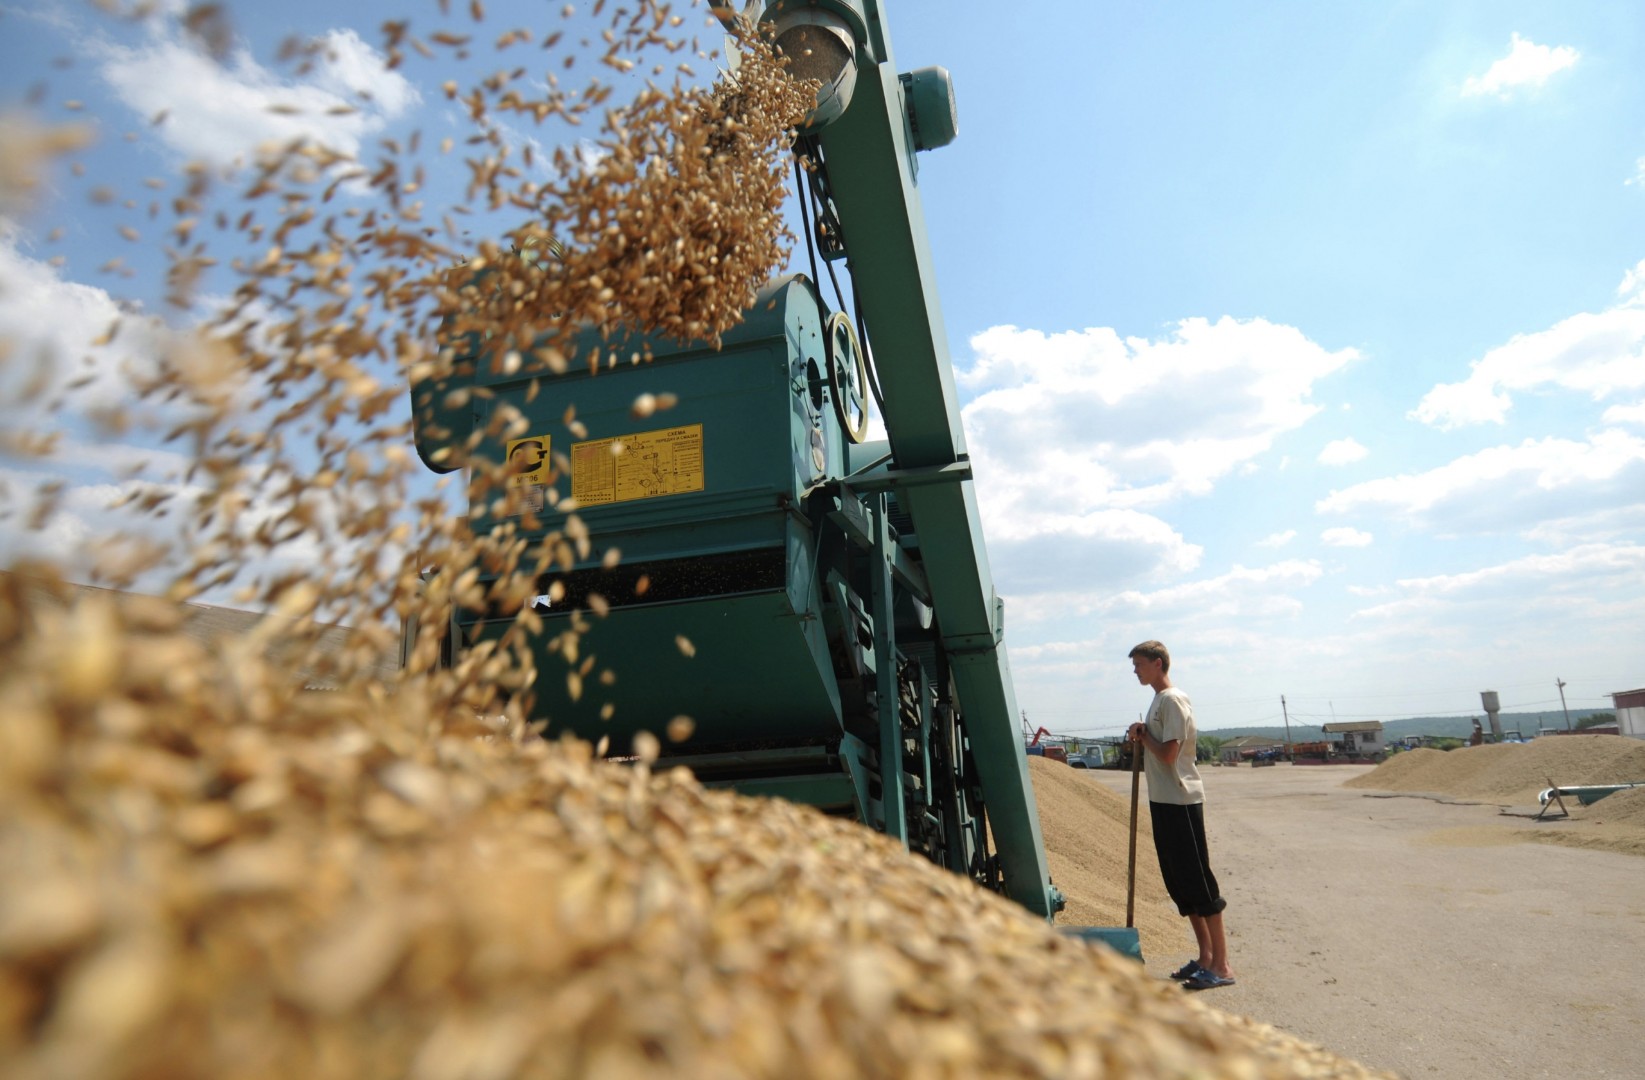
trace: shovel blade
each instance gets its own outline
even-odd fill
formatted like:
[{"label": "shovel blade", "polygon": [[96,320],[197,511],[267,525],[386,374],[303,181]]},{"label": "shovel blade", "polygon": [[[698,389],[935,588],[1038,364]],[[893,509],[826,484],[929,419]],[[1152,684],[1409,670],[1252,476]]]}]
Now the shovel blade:
[{"label": "shovel blade", "polygon": [[1099,942],[1108,946],[1123,955],[1142,963],[1143,957],[1138,932],[1135,928],[1125,927],[1062,927],[1062,933],[1091,942]]}]

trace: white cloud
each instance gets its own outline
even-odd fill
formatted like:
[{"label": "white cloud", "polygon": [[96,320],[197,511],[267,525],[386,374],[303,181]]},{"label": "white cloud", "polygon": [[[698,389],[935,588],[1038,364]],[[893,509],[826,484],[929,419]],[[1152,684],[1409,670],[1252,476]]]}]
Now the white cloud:
[{"label": "white cloud", "polygon": [[[1101,628],[1096,637],[1065,635],[1048,641],[1026,642],[1020,633],[1011,637],[1010,654],[1012,665],[1041,679],[1070,679],[1088,686],[1093,674],[1093,658],[1122,657],[1139,637],[1156,637],[1169,641],[1206,643],[1221,636],[1230,619],[1229,640],[1246,648],[1253,640],[1251,625],[1259,620],[1292,619],[1303,611],[1297,593],[1315,584],[1325,573],[1318,561],[1289,560],[1264,567],[1252,568],[1236,565],[1226,574],[1149,591],[1094,592],[1077,597],[1043,598],[1038,604],[1053,603],[1064,608],[1059,614],[1095,615]],[[1050,632],[1067,634],[1070,623],[1043,623]],[[1121,661],[1114,666],[1130,683],[1130,667]]]},{"label": "white cloud", "polygon": [[1541,87],[1553,75],[1576,64],[1580,57],[1579,51],[1570,46],[1551,47],[1534,43],[1513,32],[1509,53],[1494,62],[1483,76],[1468,78],[1462,87],[1462,97],[1473,97],[1491,95],[1506,98],[1515,90],[1525,87]]},{"label": "white cloud", "polygon": [[[114,507],[122,498],[165,492],[174,497],[174,505],[201,492],[197,487],[133,476],[115,478],[116,471],[130,471],[139,459],[151,461],[150,475],[163,471],[171,455],[118,446],[76,441],[68,437],[51,458],[35,461],[21,468],[0,465],[0,546],[5,566],[25,557],[51,562],[73,580],[89,581],[97,561],[97,549],[115,541],[158,545],[175,554],[188,551],[187,526],[180,515],[157,516]],[[163,570],[142,576],[139,587],[150,591],[163,587],[169,577]],[[62,493],[44,500],[56,508],[36,521],[33,512],[43,495],[58,484]]]},{"label": "white cloud", "polygon": [[1296,529],[1273,533],[1257,542],[1259,546],[1276,548],[1286,545],[1297,535]]},{"label": "white cloud", "polygon": [[1544,520],[1523,532],[1524,539],[1551,549],[1561,549],[1599,541],[1622,540],[1645,536],[1645,502],[1606,505],[1569,516]]},{"label": "white cloud", "polygon": [[1609,407],[1602,415],[1601,422],[1607,424],[1645,424],[1645,400],[1629,405],[1617,405]]},{"label": "white cloud", "polygon": [[[977,469],[980,508],[1000,578],[1019,590],[1045,588],[1050,567],[1063,567],[1079,551],[1094,555],[1076,564],[1111,580],[1165,570],[1183,573],[1197,566],[1202,550],[1144,511],[1176,499],[1209,494],[1218,480],[1255,461],[1282,433],[1298,428],[1320,409],[1309,400],[1315,383],[1358,357],[1353,349],[1330,352],[1291,327],[1225,318],[1184,320],[1163,340],[1123,339],[1109,328],[1051,334],[1001,325],[974,336],[972,362],[957,371],[958,386],[976,396],[962,410],[967,437]],[[1098,565],[1094,540],[1121,558]]]},{"label": "white cloud", "polygon": [[[205,542],[231,536],[244,545],[234,558],[235,577],[206,594],[214,602],[227,602],[238,587],[294,570],[315,574],[321,566],[361,560],[368,549],[376,550],[380,565],[390,564],[403,553],[397,545],[370,542],[344,534],[341,524],[347,511],[346,496],[337,490],[307,489],[296,495],[267,483],[268,471],[259,463],[245,466],[238,509],[224,513],[210,527],[211,537],[204,535],[193,506],[208,491],[198,483],[184,479],[192,460],[176,452],[79,438],[68,432],[54,455],[16,467],[0,461],[0,568],[26,556],[49,561],[72,580],[89,581],[111,547],[151,546],[165,553],[159,563],[141,574],[134,585],[137,591],[161,591]],[[252,541],[272,526],[288,519],[299,501],[312,530],[268,549]],[[157,512],[147,512],[129,501],[145,496],[168,498]],[[32,512],[53,487],[60,486],[60,495],[44,499],[55,508],[36,522]]]},{"label": "white cloud", "polygon": [[1532,555],[1462,573],[1398,580],[1395,588],[1405,595],[1400,599],[1361,610],[1358,617],[1401,617],[1454,602],[1507,601],[1523,607],[1527,596],[1534,595],[1549,603],[1556,595],[1601,596],[1607,592],[1604,582],[1613,582],[1630,594],[1638,594],[1645,577],[1645,545],[1630,543],[1608,544],[1585,544],[1560,553]]},{"label": "white cloud", "polygon": [[[1641,260],[1636,266],[1626,272],[1616,290],[1620,303],[1645,303],[1645,260]],[[1645,169],[1645,159],[1641,159],[1642,169]]]},{"label": "white cloud", "polygon": [[1364,459],[1369,453],[1368,449],[1351,437],[1347,437],[1327,443],[1318,456],[1319,463],[1330,465],[1338,465],[1349,464]]},{"label": "white cloud", "polygon": [[1421,473],[1382,478],[1335,491],[1315,504],[1317,512],[1338,514],[1378,508],[1450,532],[1516,527],[1611,505],[1638,502],[1645,485],[1645,439],[1614,428],[1598,432],[1584,442],[1554,437],[1490,448]]},{"label": "white cloud", "polygon": [[1408,416],[1445,430],[1483,422],[1503,423],[1513,403],[1509,391],[1527,391],[1548,386],[1583,392],[1598,402],[1614,392],[1645,388],[1645,264],[1644,260],[1626,275],[1618,291],[1620,303],[1599,313],[1582,313],[1566,319],[1547,330],[1516,336],[1473,363],[1467,380],[1434,386]]},{"label": "white cloud", "polygon": [[[0,218],[0,347],[9,351],[0,358],[0,430],[53,436],[51,452],[22,459],[0,458],[0,564],[31,556],[50,560],[76,580],[87,580],[101,548],[112,542],[159,544],[177,560],[201,540],[182,504],[203,491],[184,481],[193,457],[175,449],[101,437],[103,411],[119,405],[133,425],[126,438],[141,440],[195,414],[201,405],[185,395],[140,401],[137,387],[154,379],[163,367],[199,376],[202,390],[242,394],[243,417],[255,424],[257,407],[268,399],[259,382],[244,381],[232,354],[203,346],[191,332],[172,328],[100,288],[65,279],[57,268],[19,251],[15,231]],[[259,466],[249,465],[245,503],[231,525],[246,536],[286,510],[257,479]],[[240,580],[275,569],[318,565],[322,552],[311,538],[251,558]],[[329,530],[329,550],[350,551],[355,543],[334,528],[336,495],[309,494],[307,504]],[[162,515],[114,505],[128,496],[164,492],[174,496]],[[140,588],[160,588],[169,579],[163,567],[139,580]],[[57,508],[37,523],[33,510],[43,503]]]},{"label": "white cloud", "polygon": [[1645,187],[1645,157],[1641,157],[1635,162],[1636,174],[1624,183],[1628,186],[1638,186]]},{"label": "white cloud", "polygon": [[141,47],[102,45],[100,71],[122,101],[145,118],[167,113],[155,132],[180,154],[219,165],[251,160],[259,147],[302,140],[312,142],[352,157],[357,155],[363,138],[380,130],[421,99],[415,88],[352,30],[331,30],[322,37],[313,71],[303,80],[285,78],[259,64],[245,49],[236,50],[224,65],[191,46],[174,28]]},{"label": "white cloud", "polygon": [[1204,548],[1187,542],[1179,532],[1157,517],[1133,510],[1116,509],[1077,514],[1044,513],[1030,523],[1017,523],[1015,528],[986,529],[991,564],[999,593],[1008,597],[1086,589],[1095,584],[1109,584],[1160,573],[1183,574],[1198,568]]},{"label": "white cloud", "polygon": [[1372,534],[1349,527],[1339,527],[1325,530],[1321,533],[1321,542],[1329,546],[1342,547],[1363,547],[1368,546],[1372,543],[1374,538]]},{"label": "white cloud", "polygon": [[[0,218],[0,338],[13,350],[0,372],[0,418],[20,405],[39,417],[41,402],[56,399],[73,383],[80,383],[75,399],[85,407],[104,408],[131,401],[129,374],[153,374],[156,360],[172,333],[157,320],[131,305],[118,301],[103,289],[64,279],[58,269],[18,250],[15,231]],[[25,402],[24,385],[36,382],[40,393],[32,402]],[[101,340],[117,325],[113,340]]]},{"label": "white cloud", "polygon": [[1302,607],[1292,594],[1295,590],[1314,584],[1324,573],[1322,565],[1314,560],[1289,560],[1266,567],[1249,568],[1236,564],[1226,575],[1174,585],[1151,592],[1126,591],[1104,601],[1100,609],[1109,613],[1124,611],[1129,615],[1154,617],[1195,615],[1207,618],[1246,617],[1293,614]]}]

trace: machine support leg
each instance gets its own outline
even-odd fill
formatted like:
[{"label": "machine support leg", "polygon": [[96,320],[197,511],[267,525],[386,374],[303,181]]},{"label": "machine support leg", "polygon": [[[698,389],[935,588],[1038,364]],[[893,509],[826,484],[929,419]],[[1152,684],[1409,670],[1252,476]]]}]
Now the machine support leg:
[{"label": "machine support leg", "polygon": [[917,667],[918,673],[917,684],[920,724],[919,744],[923,766],[923,789],[927,806],[933,805],[933,796],[931,754],[930,744],[932,729],[932,713],[930,680],[924,664],[920,663]]},{"label": "machine support leg", "polygon": [[872,570],[872,596],[880,742],[880,770],[885,834],[907,847],[907,832],[902,770],[902,738],[896,663],[895,624],[893,609],[890,538],[886,494],[873,495],[874,563]]}]

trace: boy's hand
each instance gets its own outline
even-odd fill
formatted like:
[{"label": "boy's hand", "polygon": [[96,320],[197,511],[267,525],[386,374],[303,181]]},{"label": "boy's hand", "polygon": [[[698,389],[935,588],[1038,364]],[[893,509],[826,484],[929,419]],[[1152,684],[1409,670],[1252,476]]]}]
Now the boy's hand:
[{"label": "boy's hand", "polygon": [[1128,730],[1128,738],[1134,742],[1141,742],[1145,726],[1141,721],[1131,724]]}]

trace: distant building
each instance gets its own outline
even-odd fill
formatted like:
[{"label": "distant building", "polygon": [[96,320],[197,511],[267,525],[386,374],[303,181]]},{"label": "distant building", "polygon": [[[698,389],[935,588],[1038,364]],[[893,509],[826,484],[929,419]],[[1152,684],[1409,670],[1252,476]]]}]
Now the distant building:
[{"label": "distant building", "polygon": [[1236,764],[1253,758],[1264,751],[1282,749],[1285,744],[1281,740],[1259,736],[1240,736],[1224,741],[1219,747],[1219,757],[1223,763]]},{"label": "distant building", "polygon": [[1611,693],[1617,720],[1618,733],[1625,736],[1645,739],[1645,688]]},{"label": "distant building", "polygon": [[1324,724],[1321,729],[1326,734],[1341,734],[1340,746],[1343,754],[1352,757],[1372,757],[1383,753],[1386,749],[1383,737],[1383,724],[1379,721],[1362,721]]}]

